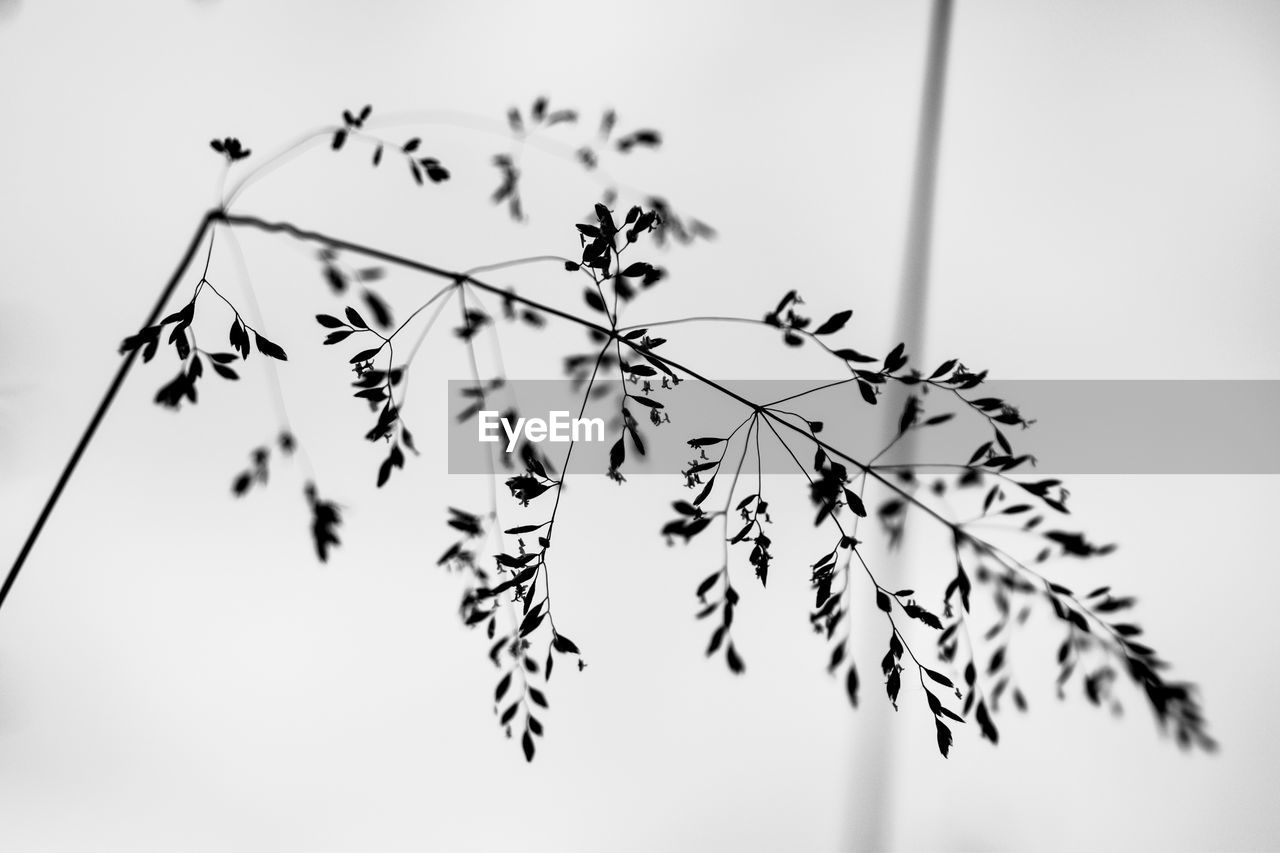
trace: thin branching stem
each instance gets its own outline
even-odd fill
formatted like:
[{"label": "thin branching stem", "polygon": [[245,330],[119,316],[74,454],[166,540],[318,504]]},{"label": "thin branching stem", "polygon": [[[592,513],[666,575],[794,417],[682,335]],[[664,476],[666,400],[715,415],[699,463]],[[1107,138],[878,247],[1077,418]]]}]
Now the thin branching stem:
[{"label": "thin branching stem", "polygon": [[[135,347],[124,356],[113,378],[70,456],[0,588],[0,608],[3,606],[27,559],[81,459],[139,355],[139,350]],[[201,220],[171,277],[162,288],[143,326],[151,326],[158,320],[186,272],[217,215],[216,211],[208,214]]]},{"label": "thin branching stem", "polygon": [[[213,216],[234,226],[248,227],[274,233],[284,233],[301,240],[317,242],[438,277],[466,283],[478,289],[519,303],[594,331],[638,352],[642,351],[641,344],[621,337],[620,332],[600,325],[575,314],[560,310],[539,301],[514,294],[470,276],[395,254],[314,231],[302,229],[290,223],[269,221],[253,216],[215,212]],[[761,411],[768,418],[807,438],[830,454],[865,472],[905,500],[953,530],[956,525],[878,472],[869,469],[865,463],[838,449],[725,386],[672,359],[644,350],[646,356],[698,380],[755,411]]]}]

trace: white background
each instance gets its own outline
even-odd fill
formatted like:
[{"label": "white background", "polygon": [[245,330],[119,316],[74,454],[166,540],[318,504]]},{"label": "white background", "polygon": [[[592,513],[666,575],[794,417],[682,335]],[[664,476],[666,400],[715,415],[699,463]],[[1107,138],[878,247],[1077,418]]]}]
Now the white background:
[{"label": "white background", "polygon": [[[443,479],[444,449],[430,449],[383,493],[371,488],[378,450],[362,442],[337,355],[320,349],[311,313],[333,309],[308,253],[279,238],[243,237],[268,327],[292,356],[281,374],[324,490],[350,506],[341,556],[322,569],[310,557],[297,473],[280,468],[269,491],[233,503],[229,479],[274,428],[264,377],[208,390],[200,406],[175,416],[148,401],[171,369],[161,359],[132,376],[0,617],[0,849],[20,851],[84,850],[837,849],[869,821],[893,850],[1256,850],[1280,845],[1276,786],[1275,499],[1273,478],[1082,478],[1073,485],[1080,525],[1124,547],[1076,585],[1103,577],[1139,594],[1153,643],[1202,688],[1221,754],[1185,757],[1158,736],[1137,702],[1122,720],[1052,696],[1052,636],[1031,637],[1014,663],[1028,687],[1031,715],[1003,718],[999,749],[963,732],[949,762],[938,757],[920,694],[907,687],[894,720],[873,681],[880,645],[856,650],[867,685],[856,715],[824,673],[825,649],[807,631],[806,565],[817,550],[804,518],[778,523],[779,561],[767,595],[741,577],[740,642],[750,670],[739,680],[704,658],[691,589],[720,559],[710,541],[669,551],[655,533],[678,484],[638,479],[622,491],[596,477],[567,489],[554,572],[557,620],[585,651],[590,667],[553,678],[547,738],[531,767],[494,725],[485,643],[456,622],[457,580],[435,568],[447,503],[483,508],[481,482]],[[636,320],[714,310],[757,317],[792,286],[820,313],[853,306],[850,343],[876,353],[890,346],[928,11],[924,2],[807,3],[2,2],[0,17],[0,554],[15,551],[116,363],[115,344],[136,327],[216,191],[220,165],[207,140],[236,134],[261,154],[368,101],[380,112],[443,107],[495,118],[543,93],[590,116],[614,105],[625,127],[659,126],[668,144],[615,166],[621,180],[660,191],[718,227],[721,240],[663,257],[673,273]],[[952,35],[928,358],[959,356],[1004,378],[1277,378],[1280,5],[1267,2],[1019,2],[959,3]],[[570,226],[599,190],[559,160],[527,152],[529,224],[515,228],[486,203],[503,138],[426,128],[424,145],[456,170],[452,183],[417,191],[405,175],[370,171],[362,154],[310,153],[245,194],[240,209],[291,220],[457,268],[575,246]],[[716,375],[818,375],[821,363],[805,353],[782,365],[754,332],[672,341]],[[443,338],[409,412],[429,444],[445,380],[466,370]],[[508,366],[521,377],[555,376],[559,355],[579,339],[561,334]],[[914,572],[945,582],[947,554],[921,546]],[[536,274],[501,279],[551,299],[560,277]],[[423,284],[400,275],[386,285],[398,307],[412,305]],[[866,742],[890,737],[888,769],[859,764]],[[236,286],[233,259],[215,252],[214,274]]]}]

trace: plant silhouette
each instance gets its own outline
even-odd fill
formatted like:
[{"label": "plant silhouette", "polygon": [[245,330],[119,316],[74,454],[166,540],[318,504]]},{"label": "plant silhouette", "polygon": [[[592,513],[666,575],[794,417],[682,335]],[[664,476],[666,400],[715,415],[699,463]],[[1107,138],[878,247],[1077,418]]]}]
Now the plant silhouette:
[{"label": "plant silhouette", "polygon": [[[1013,404],[980,393],[986,374],[951,358],[935,366],[914,365],[903,344],[880,357],[840,343],[853,312],[844,308],[816,321],[795,289],[762,307],[758,317],[682,317],[635,327],[621,322],[625,308],[667,278],[650,249],[713,239],[714,229],[658,196],[642,194],[629,205],[601,164],[661,146],[661,133],[645,127],[622,129],[610,110],[588,131],[578,113],[538,99],[526,109],[511,108],[504,127],[513,142],[548,133],[579,134],[563,151],[605,186],[584,221],[565,225],[577,245],[573,256],[541,255],[459,272],[234,208],[243,189],[307,148],[324,146],[340,157],[363,147],[373,168],[399,170],[425,192],[451,178],[451,168],[423,150],[422,136],[393,140],[379,134],[371,107],[365,105],[266,159],[232,136],[209,143],[237,179],[202,219],[146,322],[121,344],[122,363],[0,589],[1,607],[84,451],[135,363],[170,353],[178,369],[155,393],[156,404],[177,409],[197,402],[204,381],[235,382],[257,354],[270,367],[291,357],[214,285],[214,240],[246,230],[275,234],[314,247],[318,273],[337,307],[316,316],[318,345],[342,347],[353,372],[352,392],[371,412],[365,439],[386,449],[373,478],[381,488],[419,452],[403,411],[407,377],[423,340],[453,303],[453,335],[465,350],[472,373],[463,418],[473,418],[501,394],[506,377],[481,375],[475,341],[513,323],[537,332],[554,324],[585,332],[587,351],[565,353],[565,371],[581,387],[580,417],[593,400],[614,413],[607,476],[623,484],[629,458],[646,454],[646,429],[674,428],[663,397],[680,382],[693,379],[740,404],[744,417],[715,436],[688,436],[690,458],[671,520],[655,533],[673,542],[720,538],[720,565],[691,590],[710,629],[706,655],[720,656],[733,674],[745,672],[745,658],[733,633],[740,597],[732,569],[743,561],[764,586],[775,564],[770,515],[773,489],[759,465],[762,442],[784,450],[802,476],[816,531],[807,566],[813,598],[808,620],[826,644],[827,669],[840,679],[853,706],[861,700],[863,676],[849,649],[849,623],[859,598],[884,620],[888,647],[878,666],[887,698],[897,708],[903,677],[918,680],[940,754],[950,754],[954,725],[970,721],[994,744],[1001,708],[1029,705],[1010,664],[1011,642],[1036,609],[1046,611],[1062,634],[1056,657],[1058,693],[1079,688],[1091,704],[1118,709],[1115,682],[1129,679],[1180,746],[1214,749],[1193,684],[1165,679],[1163,662],[1128,615],[1136,601],[1105,586],[1082,594],[1046,577],[1043,563],[1100,558],[1114,550],[1064,526],[1069,494],[1060,480],[1023,474],[1034,458],[1015,449],[1009,433],[1030,423]],[[487,635],[488,656],[499,672],[492,699],[500,724],[532,761],[544,729],[548,684],[561,659],[582,669],[582,651],[555,620],[550,589],[551,559],[565,478],[573,466],[574,442],[555,460],[524,438],[503,475],[491,469],[488,510],[449,509],[453,539],[436,562],[462,578],[462,621]],[[816,346],[846,377],[775,401],[751,400],[666,354],[664,333],[745,322],[787,349]],[[879,406],[890,387],[906,394],[894,439],[873,457],[861,460],[840,447],[831,430],[786,408],[794,399],[836,388],[861,405]],[[875,576],[861,538],[873,524],[893,547],[901,542],[909,517],[944,528],[951,546],[946,570],[933,594],[888,588]],[[958,415],[979,420],[990,436],[967,457],[939,467],[879,462],[903,436],[946,425]],[[550,263],[582,286],[582,309],[564,310],[484,281],[487,271]],[[232,479],[232,493],[240,498],[269,483],[272,460],[304,451],[283,414],[280,429]],[[324,562],[341,543],[342,509],[310,480],[303,485],[315,553]],[[441,281],[440,289],[400,320],[377,287],[389,266]],[[495,185],[490,197],[516,223],[527,218],[520,160],[509,150],[489,157]],[[975,524],[994,522],[1025,534],[1030,556],[1018,556],[975,532]],[[204,248],[200,279],[179,309],[163,313]],[[499,478],[525,521],[513,527],[499,523]],[[226,344],[195,338],[196,316],[226,324]],[[981,628],[973,624],[972,601],[986,596],[995,621]],[[956,521],[958,503],[974,505],[976,517]],[[756,458],[756,481],[742,474],[749,455]],[[600,382],[607,377],[619,380],[616,395]]]}]

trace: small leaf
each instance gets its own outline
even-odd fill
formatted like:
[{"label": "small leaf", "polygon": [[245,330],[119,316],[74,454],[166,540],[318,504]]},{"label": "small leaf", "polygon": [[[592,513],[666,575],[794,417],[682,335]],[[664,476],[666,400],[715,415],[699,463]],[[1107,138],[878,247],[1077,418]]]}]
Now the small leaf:
[{"label": "small leaf", "polygon": [[957,364],[957,359],[951,359],[944,362],[931,374],[930,379],[935,379],[949,373]]},{"label": "small leaf", "polygon": [[948,677],[936,671],[924,667],[924,671],[927,676],[934,681],[946,687],[954,687],[953,683]]},{"label": "small leaf", "polygon": [[373,316],[375,321],[379,327],[386,329],[390,327],[392,323],[392,315],[390,309],[384,300],[372,291],[365,290],[363,296],[366,304]]},{"label": "small leaf", "polygon": [[812,332],[815,335],[824,335],[833,333],[844,327],[852,315],[852,310],[845,310],[834,314]]},{"label": "small leaf", "polygon": [[704,499],[709,495],[713,487],[715,480],[715,476],[712,476],[706,483],[703,488],[693,502],[695,506],[699,506]]},{"label": "small leaf", "polygon": [[568,654],[580,654],[579,648],[568,638],[557,633],[553,635],[552,646],[556,651]]},{"label": "small leaf", "polygon": [[280,360],[287,360],[287,355],[283,349],[260,334],[255,332],[255,340],[258,351],[267,356]]},{"label": "small leaf", "polygon": [[998,731],[993,722],[984,701],[980,701],[977,705],[975,713],[975,717],[979,725],[983,737],[991,741],[993,744],[997,744],[999,738]]},{"label": "small leaf", "polygon": [[367,329],[368,327],[361,315],[352,307],[348,307],[344,310],[350,324],[361,329]]},{"label": "small leaf", "polygon": [[706,652],[707,657],[715,653],[722,643],[726,633],[726,629],[724,625],[720,625],[713,633]]},{"label": "small leaf", "polygon": [[884,364],[884,368],[885,372],[891,373],[897,370],[906,364],[908,359],[905,350],[905,343],[900,343],[885,357]]},{"label": "small leaf", "polygon": [[936,720],[937,742],[940,752],[944,758],[948,757],[950,748],[952,744],[952,735],[950,729],[940,720]]},{"label": "small leaf", "polygon": [[538,525],[526,525],[510,528],[503,532],[509,535],[518,535],[532,532],[544,526],[542,523]]},{"label": "small leaf", "polygon": [[521,637],[527,636],[538,628],[546,615],[540,604],[523,618],[519,631]]},{"label": "small leaf", "polygon": [[652,270],[653,268],[649,263],[637,262],[631,264],[623,270],[620,274],[625,277],[642,277]]}]

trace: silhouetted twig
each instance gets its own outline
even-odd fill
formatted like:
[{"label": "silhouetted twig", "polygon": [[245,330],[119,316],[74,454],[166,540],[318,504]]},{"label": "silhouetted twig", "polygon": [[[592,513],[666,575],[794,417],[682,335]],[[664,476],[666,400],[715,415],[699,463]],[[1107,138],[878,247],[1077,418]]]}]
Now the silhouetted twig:
[{"label": "silhouetted twig", "polygon": [[[1008,640],[1037,604],[1045,604],[1067,633],[1058,654],[1060,689],[1077,673],[1091,703],[1116,705],[1110,686],[1120,673],[1128,676],[1181,745],[1213,748],[1192,685],[1164,680],[1155,650],[1136,640],[1142,629],[1121,617],[1134,601],[1102,587],[1084,596],[1049,580],[1033,566],[1056,556],[1083,560],[1110,552],[1078,532],[1042,528],[1047,518],[1067,514],[1067,491],[1057,479],[1019,480],[1011,474],[1033,460],[1015,451],[1004,429],[1031,424],[1012,404],[973,393],[987,376],[949,358],[927,374],[912,366],[904,343],[880,357],[828,343],[850,322],[851,310],[838,311],[819,324],[801,314],[802,298],[791,290],[762,319],[715,316],[675,318],[638,326],[619,323],[625,305],[665,277],[665,271],[632,256],[641,238],[687,241],[713,233],[704,223],[678,217],[664,200],[651,197],[616,220],[608,201],[595,204],[590,221],[576,224],[581,257],[533,256],[457,271],[293,224],[218,208],[207,213],[143,328],[124,341],[125,358],[0,590],[2,603],[78,462],[138,355],[150,362],[167,333],[182,370],[157,393],[157,402],[175,408],[195,400],[206,367],[227,381],[253,352],[285,362],[285,350],[246,322],[236,305],[208,279],[217,229],[280,235],[315,246],[330,291],[348,302],[338,314],[317,314],[327,345],[368,342],[351,356],[354,392],[377,416],[365,438],[390,448],[376,471],[379,488],[418,451],[402,415],[409,369],[428,331],[456,297],[459,325],[452,331],[465,345],[472,378],[463,419],[488,408],[506,377],[483,378],[475,348],[477,336],[498,334],[482,297],[498,300],[505,318],[539,330],[550,320],[582,329],[592,343],[589,352],[568,356],[565,369],[580,385],[579,417],[602,391],[598,377],[615,372],[621,382],[607,476],[623,483],[628,450],[644,456],[643,419],[658,427],[670,422],[662,392],[690,378],[743,406],[747,414],[727,435],[693,438],[684,484],[697,496],[672,503],[677,516],[661,529],[667,539],[690,541],[721,520],[724,564],[698,584],[699,618],[718,617],[706,654],[723,653],[730,672],[743,673],[746,662],[731,632],[740,598],[730,573],[731,548],[749,543],[748,563],[765,586],[774,559],[760,445],[766,429],[804,476],[816,524],[833,528],[827,547],[810,566],[814,603],[809,622],[829,643],[828,671],[842,674],[848,698],[856,706],[862,681],[848,648],[848,624],[856,597],[850,571],[855,559],[870,583],[869,598],[891,629],[881,666],[887,697],[897,708],[905,657],[923,692],[943,756],[953,745],[950,724],[975,719],[982,737],[999,739],[993,718],[1006,691],[1020,710],[1027,700],[1009,672]],[[489,657],[501,672],[493,697],[499,721],[533,759],[557,654],[584,664],[579,646],[561,631],[552,613],[548,559],[576,442],[570,442],[558,467],[525,439],[515,453],[522,467],[504,481],[515,503],[525,508],[554,491],[550,513],[541,522],[506,526],[500,520],[496,470],[490,457],[490,509],[485,515],[451,507],[447,524],[462,536],[437,561],[469,578],[460,609],[465,624],[482,628],[490,641]],[[849,377],[769,402],[754,401],[659,350],[668,341],[650,333],[663,326],[742,324],[780,337],[785,347],[815,346],[844,367]],[[935,614],[912,589],[893,590],[878,580],[857,537],[862,519],[877,519],[891,546],[901,541],[910,513],[944,526],[952,540],[955,569]],[[909,392],[894,435],[880,452],[863,460],[820,436],[825,425],[784,406],[824,389],[853,392],[866,405],[877,405],[890,384]],[[956,413],[925,411],[929,392],[947,396],[991,431],[965,464],[949,462],[955,482],[936,479],[926,488],[918,474],[927,466],[879,463],[886,452],[918,430],[945,425]],[[487,282],[477,275],[551,261],[586,279],[583,300],[592,314],[575,313]],[[443,281],[441,287],[396,325],[390,307],[373,288],[383,268],[354,266],[352,260],[384,264]],[[229,353],[198,347],[192,327],[199,297],[206,289],[230,309]],[[305,487],[316,554],[324,561],[339,542],[340,506],[322,497],[310,476]],[[374,167],[390,143],[368,133],[369,107],[343,115],[343,124],[303,138],[279,157],[323,136],[339,152],[353,139],[374,145]],[[1020,559],[973,532],[974,525],[1003,518],[1042,545],[1034,561]],[[988,591],[998,619],[981,638],[995,647],[984,667],[969,625],[974,585]],[[523,139],[537,127],[576,122],[574,111],[552,111],[541,98],[527,114],[514,109],[508,119],[512,134]],[[161,313],[206,237],[210,241],[204,272],[185,306],[161,320]],[[419,185],[446,180],[451,173],[437,160],[419,155],[419,136],[396,147]],[[613,139],[614,117],[606,114],[598,139],[623,154],[659,144],[657,131],[637,130]],[[273,445],[263,445],[232,484],[237,496],[267,480]],[[507,159],[496,200],[518,221],[524,208],[515,161]],[[924,660],[924,645],[909,642],[906,626],[935,631],[937,658],[956,672],[955,679]],[[956,521],[943,498],[966,492],[982,496],[978,516]],[[250,155],[238,139],[226,138],[213,145],[231,164]],[[279,399],[282,427],[274,447],[287,456],[298,446]],[[742,499],[737,494],[747,456],[756,459],[755,491]],[[722,510],[704,510],[728,459]],[[240,180],[225,197],[233,200],[253,178],[275,167],[271,159]],[[400,336],[432,306],[434,310],[411,346]],[[578,158],[589,170],[600,162],[596,147]],[[883,491],[887,499],[869,507],[868,485]],[[493,568],[481,557],[491,535]],[[807,465],[793,443],[814,454]]]}]

